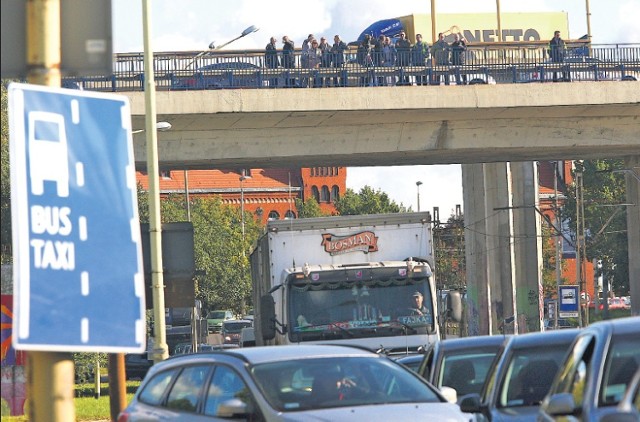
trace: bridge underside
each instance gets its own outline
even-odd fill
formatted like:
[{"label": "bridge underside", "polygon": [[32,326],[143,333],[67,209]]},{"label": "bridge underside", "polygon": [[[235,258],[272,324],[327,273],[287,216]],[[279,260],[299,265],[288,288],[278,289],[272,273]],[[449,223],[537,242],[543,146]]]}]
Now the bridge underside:
[{"label": "bridge underside", "polygon": [[[349,166],[436,164],[619,157],[634,155],[640,146],[640,90],[630,89],[636,82],[586,82],[566,84],[505,85],[450,87],[402,87],[269,90],[231,90],[157,93],[158,120],[170,121],[173,129],[158,134],[160,165],[164,168],[231,168],[246,165],[265,167],[342,165]],[[130,93],[134,128],[144,127],[144,93]],[[137,167],[142,170],[146,165],[145,135],[134,135],[134,149]]]}]

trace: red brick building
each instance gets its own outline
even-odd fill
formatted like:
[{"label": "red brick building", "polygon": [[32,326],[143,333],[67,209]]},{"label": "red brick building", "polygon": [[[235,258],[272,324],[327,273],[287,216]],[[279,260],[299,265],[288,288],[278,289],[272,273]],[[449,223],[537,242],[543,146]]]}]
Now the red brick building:
[{"label": "red brick building", "polygon": [[[295,198],[305,200],[314,197],[324,212],[335,214],[334,201],[346,191],[346,167],[315,167],[313,168],[266,169],[204,170],[193,170],[189,171],[175,170],[161,173],[160,182],[160,195],[179,194],[186,194],[187,190],[191,197],[202,196],[219,195],[224,203],[240,207],[243,201],[245,210],[264,223],[269,219],[277,219],[298,218],[298,211],[295,206]],[[148,186],[147,175],[138,171],[137,180],[145,190]],[[241,177],[244,171],[245,178]]]},{"label": "red brick building", "polygon": [[[573,165],[573,161],[561,161],[557,162],[541,161],[538,163],[539,173],[539,207],[542,213],[546,215],[555,225],[555,218],[554,203],[557,195],[558,206],[561,207],[566,199],[565,193],[568,185],[573,184],[573,179],[572,175]],[[577,280],[577,270],[575,253],[575,249],[570,245],[563,241],[562,258],[564,264],[563,266],[562,277],[566,280],[568,284],[575,284]],[[587,291],[591,298],[594,298],[594,269],[592,263],[585,261],[583,275]],[[564,227],[564,230],[575,233],[575,227]],[[558,181],[554,184],[554,174],[557,170]]]}]

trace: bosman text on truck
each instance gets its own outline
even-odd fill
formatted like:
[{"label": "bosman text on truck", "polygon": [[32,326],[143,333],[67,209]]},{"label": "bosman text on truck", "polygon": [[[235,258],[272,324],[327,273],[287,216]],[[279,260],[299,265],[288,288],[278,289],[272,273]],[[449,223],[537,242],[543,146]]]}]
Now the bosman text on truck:
[{"label": "bosman text on truck", "polygon": [[[437,300],[433,270],[434,259],[430,217],[429,212],[413,213],[347,216],[269,221],[265,232],[259,239],[250,259],[254,293],[256,344],[338,343],[355,344],[372,349],[383,348],[388,351],[413,350],[439,339]],[[457,321],[460,313],[460,297],[452,294],[447,314]]]}]

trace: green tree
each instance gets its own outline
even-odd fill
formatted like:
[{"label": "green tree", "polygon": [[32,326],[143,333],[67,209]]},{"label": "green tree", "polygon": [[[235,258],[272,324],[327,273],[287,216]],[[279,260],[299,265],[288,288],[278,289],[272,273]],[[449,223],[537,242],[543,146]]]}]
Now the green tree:
[{"label": "green tree", "polygon": [[347,189],[345,193],[335,203],[335,207],[340,215],[350,215],[373,214],[392,213],[407,212],[406,208],[401,204],[399,205],[390,199],[388,195],[379,189],[375,190],[368,185],[361,188],[360,192],[356,193],[351,189]]},{"label": "green tree", "polygon": [[[194,230],[194,251],[197,270],[204,275],[197,276],[196,297],[202,300],[206,309],[222,308],[231,309],[238,313],[243,311],[242,307],[250,304],[252,290],[249,263],[250,246],[254,243],[260,232],[260,225],[250,212],[245,212],[244,224],[245,228],[244,240],[242,234],[242,216],[239,208],[222,204],[221,199],[217,197],[191,199],[191,213]],[[186,221],[186,206],[183,195],[175,194],[161,200],[161,216],[164,223],[171,222]],[[146,192],[139,189],[139,212],[142,220],[147,204],[145,200]]]},{"label": "green tree", "polygon": [[10,173],[9,150],[8,105],[8,96],[6,86],[3,80],[1,91],[1,166],[0,217],[0,226],[1,250],[0,259],[2,264],[8,263],[12,262],[11,246],[12,242],[11,227],[11,190]]},{"label": "green tree", "polygon": [[298,218],[308,218],[326,216],[328,213],[323,212],[315,198],[311,197],[307,201],[303,201],[297,197],[295,200],[295,205],[298,212]]},{"label": "green tree", "polygon": [[463,288],[466,284],[466,265],[464,235],[464,216],[452,214],[444,225],[437,224],[433,229],[436,272],[436,279],[439,288]]},{"label": "green tree", "polygon": [[[624,168],[624,162],[620,160],[586,160],[576,163],[576,173],[581,172],[583,176],[583,198],[586,259],[590,261],[594,259],[602,260],[603,268],[606,272],[613,289],[619,295],[627,295],[629,290],[628,255],[628,247],[626,219],[626,207],[622,204],[626,203],[626,185],[623,173],[613,171]],[[565,205],[564,215],[571,230],[576,232],[576,188],[575,183],[567,188],[567,201]]]}]

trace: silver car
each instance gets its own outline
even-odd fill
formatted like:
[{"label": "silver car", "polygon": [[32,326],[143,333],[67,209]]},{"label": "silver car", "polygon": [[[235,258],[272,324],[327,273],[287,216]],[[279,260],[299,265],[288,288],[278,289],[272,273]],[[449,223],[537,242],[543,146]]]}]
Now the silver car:
[{"label": "silver car", "polygon": [[329,345],[293,345],[244,348],[235,350],[176,356],[153,366],[141,384],[131,403],[119,416],[118,421],[125,422],[157,420],[188,421],[235,419],[255,421],[344,421],[359,420],[410,421],[427,420],[450,421],[469,421],[469,415],[464,415],[457,405],[447,402],[437,390],[417,375],[385,357],[359,348]]}]

